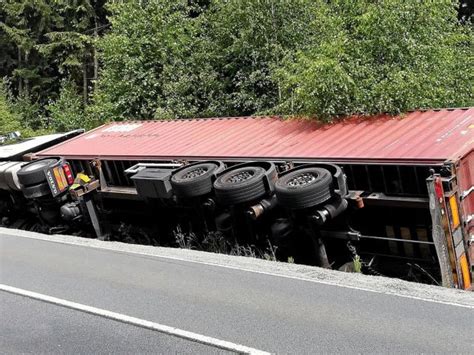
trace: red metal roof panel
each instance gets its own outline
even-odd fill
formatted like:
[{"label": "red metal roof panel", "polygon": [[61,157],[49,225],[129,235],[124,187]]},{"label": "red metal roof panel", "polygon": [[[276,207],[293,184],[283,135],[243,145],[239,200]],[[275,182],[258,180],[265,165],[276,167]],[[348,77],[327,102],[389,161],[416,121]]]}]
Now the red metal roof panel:
[{"label": "red metal roof panel", "polygon": [[251,117],[156,121],[140,121],[116,122],[105,125],[73,139],[40,152],[38,156],[63,156],[67,158],[86,159],[100,158],[105,159],[155,160],[172,158],[205,159],[209,158],[248,159],[300,159],[346,161],[424,162],[428,163],[442,162],[448,159],[456,159],[472,150],[474,145],[474,108],[418,111],[395,117],[384,115],[369,117],[352,117],[333,123],[325,124],[313,121],[297,119],[285,120],[278,117]]}]

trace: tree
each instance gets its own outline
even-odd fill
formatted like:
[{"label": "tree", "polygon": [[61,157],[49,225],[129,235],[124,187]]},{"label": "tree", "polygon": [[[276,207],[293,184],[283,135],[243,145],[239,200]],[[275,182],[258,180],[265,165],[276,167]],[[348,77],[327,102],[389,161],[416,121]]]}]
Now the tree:
[{"label": "tree", "polygon": [[337,33],[330,42],[321,42],[297,52],[296,56],[288,56],[283,67],[276,71],[285,89],[279,110],[291,114],[334,116],[340,114],[389,112],[397,113],[412,109],[449,107],[474,105],[474,77],[473,35],[472,28],[459,26],[451,1],[425,2],[413,1],[359,1],[339,0],[329,6],[333,17],[340,19]]},{"label": "tree", "polygon": [[232,0],[226,1],[222,0],[213,2],[213,6],[207,15],[207,45],[204,49],[212,54],[212,64],[220,79],[224,84],[222,97],[217,99],[225,106],[219,109],[219,114],[230,115],[245,115],[272,110],[281,98],[281,89],[279,81],[273,74],[274,69],[279,67],[284,57],[305,46],[314,38],[324,34],[325,28],[334,19],[326,17],[325,5],[322,1],[302,0],[289,1],[273,0]]},{"label": "tree", "polygon": [[64,79],[62,82],[60,93],[58,98],[56,101],[52,102],[46,107],[50,114],[50,124],[54,130],[62,132],[83,127],[87,125],[84,114],[84,104],[77,92],[77,86],[72,80]]},{"label": "tree", "polygon": [[1,81],[0,84],[0,135],[2,135],[16,131],[19,131],[23,137],[27,137],[32,136],[36,134],[45,134],[50,132],[42,128],[37,129],[34,131],[26,122],[22,120],[23,116],[19,112],[17,104],[19,103],[13,101],[10,94],[6,88],[5,82]]},{"label": "tree", "polygon": [[72,2],[58,2],[53,6],[53,10],[58,14],[60,19],[54,29],[44,34],[47,39],[45,43],[37,44],[36,47],[40,54],[49,59],[49,64],[57,67],[59,74],[65,77],[71,78],[78,83],[81,82],[82,88],[83,101],[86,102],[88,97],[90,80],[89,70],[89,65],[94,58],[94,31],[97,27],[97,18],[94,7],[91,1],[87,0],[80,0]]},{"label": "tree", "polygon": [[16,78],[15,92],[44,97],[54,91],[54,83],[48,63],[36,50],[36,45],[42,41],[43,34],[52,30],[61,18],[53,10],[48,1],[42,0],[19,0],[15,1],[8,0],[0,2],[0,23],[2,51],[0,57],[3,64],[1,75]]},{"label": "tree", "polygon": [[[98,42],[102,53],[103,66],[97,92],[93,101],[113,108],[110,115],[121,118],[190,117],[252,114],[272,109],[280,97],[279,87],[272,74],[273,68],[278,65],[286,53],[304,44],[309,36],[318,34],[321,29],[315,27],[309,28],[306,23],[313,21],[323,7],[320,3],[309,0],[298,0],[290,2],[274,0],[232,0],[228,1],[220,0],[195,2],[182,0],[174,2],[162,0],[152,0],[140,4],[128,1],[113,4],[110,8],[112,29]],[[98,95],[105,101],[97,100]],[[321,15],[321,23],[325,22]]]},{"label": "tree", "polygon": [[40,107],[37,117],[45,115],[45,106],[51,101],[56,99],[60,89],[61,78],[70,78],[82,87],[83,102],[87,100],[89,92],[93,88],[92,81],[97,79],[98,63],[94,44],[97,38],[107,27],[106,12],[104,8],[105,0],[50,1],[46,0],[5,0],[0,3],[0,43],[2,50],[0,54],[0,76],[8,78],[9,88],[19,102],[14,106],[27,108],[25,112],[21,112],[22,118],[29,121],[30,127],[40,127],[42,122],[33,122],[31,114],[34,107]]},{"label": "tree", "polygon": [[[115,119],[132,118],[152,118],[157,110],[172,115],[167,109],[166,100],[164,92],[166,77],[165,73],[169,73],[172,67],[181,60],[187,61],[192,52],[197,20],[189,16],[189,11],[196,6],[191,6],[185,1],[150,0],[146,2],[127,1],[110,4],[112,30],[98,41],[98,46],[101,52],[103,66],[97,88],[92,99],[96,106],[104,106],[111,109],[103,119],[111,117]],[[94,112],[105,112],[99,107],[95,107]]]},{"label": "tree", "polygon": [[70,103],[72,122],[78,123],[77,111],[86,116],[85,124],[92,125],[108,120],[246,115],[268,113],[312,116],[321,119],[356,113],[399,112],[419,108],[474,105],[473,4],[472,0],[441,0],[434,2],[411,0],[358,0],[179,0],[115,1],[97,0],[54,1],[46,0],[4,0],[0,4],[0,76],[6,77],[13,97],[12,106],[27,126],[35,129],[43,126],[45,116],[53,115],[56,129],[70,127],[70,122],[56,107]]},{"label": "tree", "polygon": [[5,89],[4,84],[0,82],[0,136],[10,132],[17,131],[21,129],[20,118],[11,108],[11,104],[9,100],[7,92]]}]

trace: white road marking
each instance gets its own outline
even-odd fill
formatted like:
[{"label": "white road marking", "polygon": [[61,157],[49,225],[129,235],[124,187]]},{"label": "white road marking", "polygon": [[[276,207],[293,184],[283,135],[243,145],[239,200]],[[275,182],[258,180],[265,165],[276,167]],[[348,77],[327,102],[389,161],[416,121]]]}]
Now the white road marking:
[{"label": "white road marking", "polygon": [[199,343],[238,353],[245,354],[266,355],[271,353],[242,345],[218,339],[172,327],[149,321],[106,310],[66,300],[34,292],[2,284],[0,284],[0,291],[22,296],[56,305],[86,313],[106,318],[128,324],[144,328],[166,334]]},{"label": "white road marking", "polygon": [[[158,254],[158,252],[168,248],[172,251],[190,251],[173,248],[155,247],[146,246],[135,244],[127,244],[116,242],[101,241],[96,239],[89,239],[71,236],[55,235],[46,235],[38,233],[4,228],[0,227],[0,231],[11,236],[33,239],[68,245],[94,248],[95,249],[113,251],[126,254],[139,255],[200,264],[209,266],[218,267],[276,277],[284,278],[333,286],[405,298],[428,302],[460,307],[474,309],[474,300],[473,293],[465,291],[460,291],[469,296],[462,298],[471,298],[467,303],[450,301],[439,299],[424,297],[422,296],[423,290],[414,290],[420,288],[429,287],[432,292],[435,288],[439,294],[446,293],[459,292],[458,290],[408,282],[404,282],[403,288],[390,290],[379,281],[373,288],[354,285],[359,281],[355,280],[349,284],[347,280],[340,281],[345,283],[340,283],[326,279],[324,280],[282,273],[258,270],[238,265],[230,265],[217,262],[211,262],[193,259],[189,257],[180,257],[168,255]],[[309,268],[314,268],[321,272],[333,272],[334,279],[338,273],[345,274],[337,271],[322,269],[304,265],[289,264],[288,267],[295,266],[302,269]],[[231,257],[226,255],[201,252],[206,255],[234,258],[233,260],[238,260],[239,257]],[[146,252],[136,250],[136,249],[151,248],[157,251],[156,253]],[[387,285],[392,282],[402,280],[386,278]],[[255,263],[262,262],[275,263],[258,259],[254,259]],[[352,277],[365,276],[358,274],[351,274]],[[122,249],[125,244],[128,250]],[[199,253],[197,250],[192,252]]]}]

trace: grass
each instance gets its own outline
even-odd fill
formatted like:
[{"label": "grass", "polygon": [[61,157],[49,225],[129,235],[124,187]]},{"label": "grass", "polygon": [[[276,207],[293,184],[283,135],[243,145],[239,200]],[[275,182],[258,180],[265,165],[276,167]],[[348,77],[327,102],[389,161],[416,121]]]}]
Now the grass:
[{"label": "grass", "polygon": [[215,253],[258,258],[273,261],[277,261],[277,257],[276,254],[278,247],[273,245],[267,238],[267,247],[263,250],[253,245],[242,245],[237,242],[232,243],[220,232],[208,232],[203,238],[199,238],[196,234],[191,232],[187,233],[183,232],[181,227],[177,226],[174,232],[175,241],[178,247],[184,249],[197,250]]}]

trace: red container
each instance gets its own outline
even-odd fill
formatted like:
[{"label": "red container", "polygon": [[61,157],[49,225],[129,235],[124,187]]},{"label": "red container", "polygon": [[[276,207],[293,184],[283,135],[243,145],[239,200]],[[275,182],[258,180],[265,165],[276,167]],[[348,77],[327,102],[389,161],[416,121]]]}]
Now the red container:
[{"label": "red container", "polygon": [[41,157],[52,156],[79,159],[135,160],[188,159],[253,159],[312,160],[342,162],[440,164],[447,160],[458,160],[470,152],[474,143],[474,108],[462,109],[418,111],[395,117],[384,115],[369,117],[352,117],[329,125],[307,120],[284,120],[278,117],[253,117],[159,121],[114,122],[42,151],[36,155]]}]

